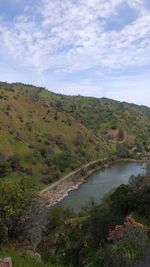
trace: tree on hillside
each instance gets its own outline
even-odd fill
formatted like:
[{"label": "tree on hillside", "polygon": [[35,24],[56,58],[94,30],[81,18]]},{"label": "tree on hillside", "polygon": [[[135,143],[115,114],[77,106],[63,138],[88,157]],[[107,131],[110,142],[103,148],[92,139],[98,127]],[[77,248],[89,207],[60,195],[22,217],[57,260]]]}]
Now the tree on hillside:
[{"label": "tree on hillside", "polygon": [[124,158],[129,157],[130,153],[129,155],[129,150],[128,149],[124,143],[120,143],[122,144],[117,144],[116,148],[117,156],[121,158]]},{"label": "tree on hillside", "polygon": [[8,164],[6,160],[4,155],[1,153],[0,154],[0,178],[4,177],[7,173],[8,169]]},{"label": "tree on hillside", "polygon": [[80,146],[84,145],[83,144],[83,137],[81,133],[79,131],[76,135],[75,139],[74,143],[75,141],[75,145]]},{"label": "tree on hillside", "polygon": [[117,138],[119,141],[123,141],[124,139],[124,131],[121,129],[118,130]]}]

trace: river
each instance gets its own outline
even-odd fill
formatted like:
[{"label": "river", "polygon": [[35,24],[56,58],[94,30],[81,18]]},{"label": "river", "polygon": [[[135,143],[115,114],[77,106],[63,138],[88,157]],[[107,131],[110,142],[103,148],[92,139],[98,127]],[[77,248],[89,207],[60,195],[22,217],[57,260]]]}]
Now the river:
[{"label": "river", "polygon": [[100,170],[94,173],[87,178],[85,183],[84,183],[80,186],[78,190],[72,191],[70,192],[68,196],[64,198],[62,202],[58,205],[61,205],[66,208],[71,208],[76,212],[80,212],[81,208],[89,204],[90,199],[94,199],[96,203],[100,203],[101,200],[106,193],[122,184],[127,184],[131,175],[137,176],[139,174],[144,174],[146,171],[146,163],[137,162],[125,161],[120,161],[116,163],[115,163],[108,167],[103,170]]},{"label": "river", "polygon": [[[94,198],[97,203],[100,203],[101,198],[108,192],[112,189],[115,188],[121,184],[127,184],[129,179],[133,175],[144,174],[146,171],[146,163],[141,163],[125,161],[120,161],[115,163],[108,167],[103,170],[100,170],[94,173],[87,178],[85,183],[80,186],[77,190],[71,191],[67,197],[63,199],[64,200],[57,205],[63,205],[61,206],[71,208],[75,210],[73,211],[79,212],[83,206],[86,206],[91,198]],[[38,201],[34,201],[31,206],[30,215],[24,227],[25,237],[30,240],[33,247],[36,248],[38,244],[39,244],[41,240],[42,232],[47,224],[48,222],[48,209],[45,209],[45,204],[41,205]]]}]

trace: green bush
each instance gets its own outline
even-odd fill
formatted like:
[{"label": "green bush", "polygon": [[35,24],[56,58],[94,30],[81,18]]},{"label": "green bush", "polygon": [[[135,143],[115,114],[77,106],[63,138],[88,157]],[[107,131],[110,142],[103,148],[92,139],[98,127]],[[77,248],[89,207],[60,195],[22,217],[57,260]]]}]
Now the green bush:
[{"label": "green bush", "polygon": [[[150,248],[150,241],[148,237],[147,232],[143,229],[138,228],[131,226],[129,226],[125,231],[122,238],[118,240],[117,240],[112,244],[107,244],[103,247],[102,247],[97,255],[96,260],[97,258],[97,266],[114,267],[133,267],[135,263],[139,262],[141,261],[144,254],[148,247]],[[94,263],[89,266],[91,267],[96,267],[95,262],[95,261],[92,262]]]},{"label": "green bush", "polygon": [[[25,216],[25,212],[29,206],[34,195],[32,189],[31,183],[29,183],[25,180],[21,180],[20,182],[14,182],[11,180],[4,180],[0,182],[0,226],[2,230],[3,228],[3,240],[1,239],[0,238],[0,243],[4,241],[5,237],[4,234],[6,231],[6,238],[17,238],[20,228],[20,220],[21,216]],[[4,228],[5,225],[5,230]]]}]

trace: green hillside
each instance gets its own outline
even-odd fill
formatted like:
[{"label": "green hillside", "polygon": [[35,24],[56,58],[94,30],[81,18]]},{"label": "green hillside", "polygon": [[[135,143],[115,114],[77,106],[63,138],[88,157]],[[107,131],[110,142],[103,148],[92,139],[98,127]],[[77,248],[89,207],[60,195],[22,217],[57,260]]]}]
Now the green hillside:
[{"label": "green hillside", "polygon": [[[16,179],[20,179],[21,175],[30,175],[35,182],[40,181],[48,184],[81,165],[98,158],[102,158],[108,155],[109,150],[107,145],[102,138],[96,137],[92,130],[87,129],[83,124],[74,119],[71,115],[61,111],[59,111],[54,107],[46,105],[38,100],[35,93],[39,93],[40,89],[35,89],[34,87],[10,85],[1,82],[0,87],[0,145],[1,161],[7,160],[10,167],[8,171],[10,177]],[[20,171],[19,175],[16,171]]]},{"label": "green hillside", "polygon": [[77,215],[71,210],[64,210],[59,206],[50,209],[47,215],[47,226],[42,234],[42,239],[37,248],[42,257],[41,263],[27,253],[23,255],[22,250],[35,252],[35,248],[31,247],[31,241],[26,226],[38,226],[38,218],[34,221],[32,211],[36,202],[41,220],[43,217],[41,211],[46,211],[45,205],[37,195],[37,190],[41,189],[45,184],[49,184],[82,165],[97,159],[107,158],[112,159],[132,157],[138,159],[147,159],[150,155],[150,108],[133,104],[123,103],[105,98],[99,99],[88,97],[58,95],[43,88],[39,88],[31,85],[0,83],[0,214],[0,258],[11,256],[14,266],[24,267],[28,266],[47,267],[51,266],[108,267],[126,267],[135,266],[143,260],[149,259],[150,243],[149,237],[150,203],[150,173],[143,176],[131,177],[128,185],[121,185],[105,197],[100,205],[93,203],[84,209]]},{"label": "green hillside", "polygon": [[[53,93],[43,88],[18,83],[14,84],[2,83],[1,81],[0,86],[0,150],[1,166],[5,160],[8,165],[8,177],[15,179],[19,179],[23,176],[31,176],[33,181],[37,184],[50,183],[82,165],[90,161],[115,154],[123,157],[132,156],[141,157],[149,150],[150,140],[149,134],[150,130],[150,108],[133,104],[124,103],[104,98],[99,99],[90,97],[74,96],[67,96]],[[124,144],[120,148],[120,142]],[[113,138],[116,142],[111,142]],[[133,149],[135,155],[132,154]]]},{"label": "green hillside", "polygon": [[94,130],[95,133],[103,132],[111,128],[121,128],[129,133],[139,137],[143,138],[148,136],[150,131],[150,108],[144,106],[140,106],[135,104],[130,104],[125,102],[121,102],[105,98],[100,98],[77,96],[68,96],[54,93],[42,88],[20,84],[19,83],[11,85],[19,94],[27,95],[40,102],[47,106],[55,108],[59,112],[64,112],[70,115],[89,129]]},{"label": "green hillside", "polygon": [[[16,83],[11,85],[7,84],[8,88],[9,87],[13,88],[19,95],[24,95],[29,97],[40,102],[46,106],[55,108],[59,112],[64,112],[69,114],[78,121],[82,123],[86,128],[97,131],[100,130],[106,130],[110,128],[121,128],[125,130],[138,136],[142,136],[141,129],[142,129],[143,134],[147,135],[150,131],[150,108],[145,106],[141,106],[134,104],[130,104],[125,102],[121,102],[105,98],[100,98],[77,96],[68,96],[54,93],[49,91],[44,88],[35,87],[35,86]],[[6,86],[6,83],[1,83],[1,87]]]},{"label": "green hillside", "polygon": [[[39,94],[40,99],[44,102],[50,104],[52,106],[57,108],[57,110],[64,111],[72,115],[76,119],[82,123],[88,128],[93,130],[96,132],[109,129],[110,128],[121,128],[126,131],[140,137],[142,137],[149,134],[150,128],[150,108],[133,104],[126,103],[104,98],[99,99],[91,97],[73,96],[57,95],[52,93],[50,94],[44,90],[41,90]],[[142,133],[140,132],[142,128]]]}]

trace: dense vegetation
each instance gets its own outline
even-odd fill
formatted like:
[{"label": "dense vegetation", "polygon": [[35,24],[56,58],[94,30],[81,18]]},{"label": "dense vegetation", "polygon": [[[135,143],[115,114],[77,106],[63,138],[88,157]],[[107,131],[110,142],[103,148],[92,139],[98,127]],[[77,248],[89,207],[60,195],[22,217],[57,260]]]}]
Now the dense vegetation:
[{"label": "dense vegetation", "polygon": [[[150,231],[150,173],[145,176],[132,177],[128,185],[121,185],[116,190],[105,197],[101,205],[97,205],[93,202],[88,207],[83,209],[79,214],[75,214],[72,210],[64,210],[59,206],[49,209],[48,222],[46,229],[44,230],[43,237],[38,249],[45,264],[38,262],[36,258],[27,253],[30,247],[28,243],[21,238],[26,220],[27,211],[30,207],[30,203],[35,197],[31,185],[27,184],[24,180],[14,185],[9,183],[4,180],[0,183],[0,193],[1,197],[0,208],[0,257],[11,256],[13,260],[14,266],[20,266],[24,267],[30,265],[39,267],[60,266],[70,266],[112,267],[126,267],[135,266],[150,254],[150,241],[149,237]],[[127,216],[130,216],[130,221],[126,220]],[[136,223],[136,220],[142,224]]]},{"label": "dense vegetation", "polygon": [[27,182],[25,179],[18,182],[4,180],[0,182],[0,244],[2,244],[14,238],[18,238],[22,229],[23,226],[26,220],[26,214],[31,202],[34,198],[33,188],[31,183]]},{"label": "dense vegetation", "polygon": [[[43,239],[39,249],[43,257],[46,261],[50,260],[54,263],[62,264],[66,266],[117,267],[125,267],[132,266],[142,259],[145,252],[150,252],[150,241],[149,237],[150,229],[148,230],[141,225],[136,223],[133,219],[130,219],[132,223],[128,222],[124,223],[126,216],[138,217],[138,220],[144,222],[147,226],[150,226],[150,175],[146,175],[145,177],[132,177],[129,185],[122,185],[107,197],[101,205],[94,205],[84,210],[77,215],[68,210],[64,211],[59,207],[54,208],[50,210],[49,219],[49,224],[43,236]],[[116,225],[125,223],[113,232],[109,232],[114,230]]]}]

